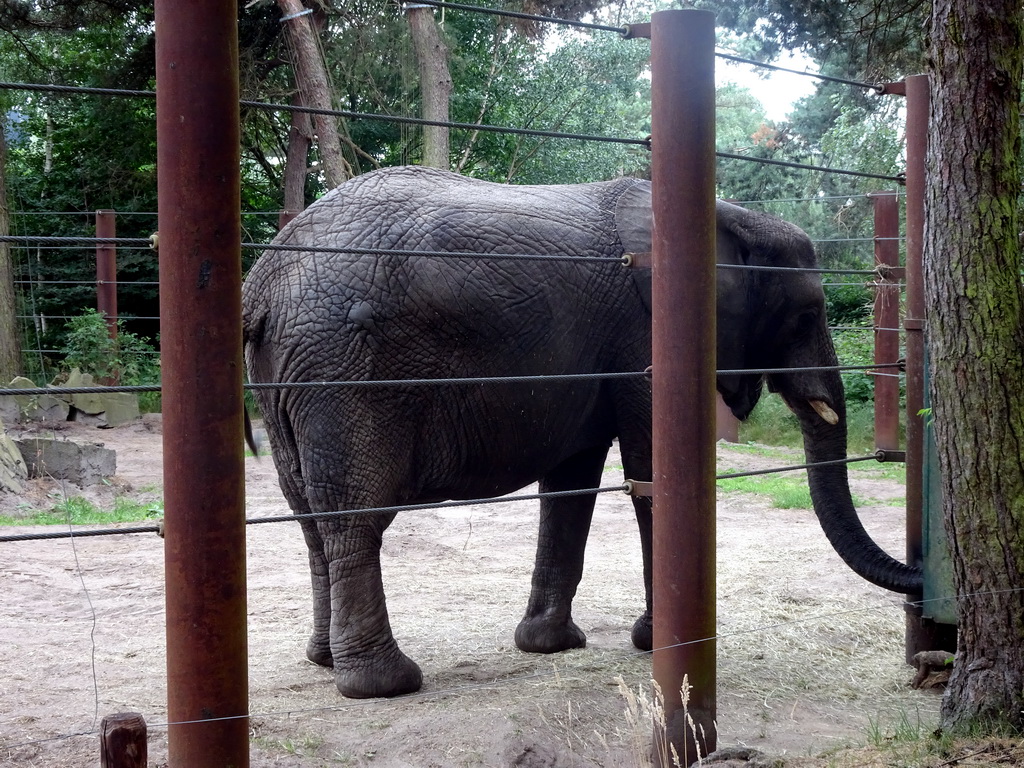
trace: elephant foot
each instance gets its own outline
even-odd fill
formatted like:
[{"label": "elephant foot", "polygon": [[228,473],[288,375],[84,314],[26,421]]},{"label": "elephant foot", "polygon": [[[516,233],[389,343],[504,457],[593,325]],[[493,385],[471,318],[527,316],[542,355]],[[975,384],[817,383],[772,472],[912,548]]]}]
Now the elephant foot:
[{"label": "elephant foot", "polygon": [[650,612],[646,612],[635,621],[631,634],[631,639],[634,646],[638,649],[644,651],[651,651],[653,648],[653,630],[652,617]]},{"label": "elephant foot", "polygon": [[517,627],[515,634],[515,643],[521,651],[535,653],[553,653],[575,648],[582,648],[586,646],[586,637],[582,630],[570,619],[555,619],[548,616],[541,615],[530,617],[524,617]]},{"label": "elephant foot", "polygon": [[307,658],[314,663],[324,667],[330,668],[334,666],[333,656],[328,641],[320,641],[315,636],[310,638],[307,644],[306,651]]},{"label": "elephant foot", "polygon": [[340,694],[350,698],[364,698],[393,697],[418,691],[422,684],[422,673],[418,665],[398,649],[396,644],[388,652],[382,653],[349,655],[344,657],[336,656],[335,669],[335,682]]}]

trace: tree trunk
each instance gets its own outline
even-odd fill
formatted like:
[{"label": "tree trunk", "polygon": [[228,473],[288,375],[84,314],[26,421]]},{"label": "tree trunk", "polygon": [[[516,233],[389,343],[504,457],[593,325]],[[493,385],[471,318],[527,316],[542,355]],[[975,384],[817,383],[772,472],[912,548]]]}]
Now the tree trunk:
[{"label": "tree trunk", "polygon": [[[324,60],[321,54],[312,12],[302,13],[307,10],[300,0],[276,0],[285,17],[289,17],[284,22],[288,45],[291,54],[296,85],[303,106],[328,110],[332,109],[332,93]],[[319,155],[328,188],[332,189],[349,178],[341,148],[337,119],[335,115],[313,114],[311,118],[316,135]]]},{"label": "tree trunk", "polygon": [[[20,332],[18,326],[14,285],[14,270],[10,243],[0,243],[0,386],[5,385],[21,372]],[[8,235],[10,230],[5,176],[6,148],[4,133],[5,128],[2,111],[0,114],[0,235]]]},{"label": "tree trunk", "polygon": [[[452,83],[448,65],[448,49],[444,42],[432,7],[412,5],[406,8],[412,43],[418,65],[423,119],[442,122],[449,121],[449,106]],[[445,169],[449,169],[449,129],[444,126],[423,126],[423,165]]]},{"label": "tree trunk", "polygon": [[[312,128],[309,114],[300,112],[292,112],[285,166],[283,177],[283,207],[280,224],[281,227],[305,208],[305,184],[308,171],[308,158],[312,140]],[[298,105],[301,100],[297,93],[291,102]]]},{"label": "tree trunk", "polygon": [[931,30],[932,85],[925,265],[934,422],[943,484],[943,512],[951,546],[959,610],[959,650],[941,711],[946,728],[961,729],[974,724],[1024,726],[1024,420],[1024,314],[1018,220],[1021,80],[1024,68],[1024,13],[1018,0],[934,0]]}]

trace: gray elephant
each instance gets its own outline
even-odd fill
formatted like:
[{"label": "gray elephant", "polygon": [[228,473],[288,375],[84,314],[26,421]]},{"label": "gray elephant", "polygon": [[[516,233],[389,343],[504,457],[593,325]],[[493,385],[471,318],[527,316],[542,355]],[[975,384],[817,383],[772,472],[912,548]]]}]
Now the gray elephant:
[{"label": "gray elephant", "polygon": [[[243,289],[245,358],[253,383],[526,376],[573,373],[642,372],[650,363],[650,271],[627,268],[614,257],[650,249],[650,183],[634,179],[570,186],[510,186],[477,181],[423,166],[374,171],[339,186],[292,221],[275,240],[296,250],[266,251],[249,272]],[[269,389],[257,391],[284,494],[300,521],[309,551],[313,591],[313,632],[306,651],[311,661],[334,668],[338,690],[350,697],[395,696],[421,687],[421,669],[400,650],[392,635],[381,578],[379,549],[393,512],[310,519],[308,513],[504,495],[538,480],[543,492],[597,487],[610,443],[618,438],[626,478],[651,478],[651,396],[649,380],[638,377],[481,385]],[[819,277],[811,273],[718,269],[718,369],[756,369],[836,365]],[[514,638],[523,651],[550,653],[586,645],[585,635],[572,620],[571,606],[580,578],[595,499],[592,495],[543,499],[531,596]],[[748,416],[765,383],[780,393],[801,422],[808,461],[844,459],[846,448],[845,402],[840,376],[834,371],[763,375],[757,372],[719,376],[717,387],[737,418]],[[886,555],[866,534],[853,508],[844,465],[810,470],[810,489],[823,529],[841,557],[865,578],[890,590],[913,593],[920,586],[920,573]],[[802,230],[777,219],[720,202],[717,209],[718,263],[758,266],[814,267],[814,249]],[[651,499],[633,500],[643,551],[647,609],[632,628],[632,641],[641,649],[651,648]],[[479,255],[446,256],[308,252],[307,247],[415,250]],[[568,255],[579,259],[521,260],[497,258],[496,254]]]}]

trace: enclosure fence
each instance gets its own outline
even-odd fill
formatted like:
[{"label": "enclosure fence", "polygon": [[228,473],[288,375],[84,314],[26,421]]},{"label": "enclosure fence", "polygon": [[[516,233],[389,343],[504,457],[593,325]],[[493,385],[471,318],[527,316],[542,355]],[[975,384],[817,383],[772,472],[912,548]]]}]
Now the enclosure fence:
[{"label": "enclosure fence", "polygon": [[[899,343],[887,346],[872,365],[840,365],[834,370],[869,372],[879,377],[891,377],[895,388],[886,389],[886,424],[880,431],[878,449],[874,454],[850,458],[841,463],[903,460],[895,440],[899,391],[896,371],[920,369],[920,328],[915,326],[923,314],[918,305],[910,305],[905,325],[908,335],[906,360],[898,359]],[[340,110],[318,110],[288,105],[241,101],[242,106],[256,109],[325,112],[342,118],[390,121],[416,125],[440,125],[452,128],[524,134],[549,139],[624,143],[651,148],[651,138],[593,136],[471,123],[444,122]],[[325,388],[409,386],[462,386],[542,380],[549,381],[651,377],[650,370],[600,374],[576,373],[544,377],[496,377],[440,380],[356,381],[249,384],[247,388]],[[27,247],[115,246],[119,248],[151,248],[154,244],[150,238],[3,236],[0,241]],[[718,158],[731,161],[746,161],[810,171],[873,179],[919,187],[924,166],[908,168],[907,176],[892,176],[743,156],[735,153],[717,152]],[[880,261],[875,269],[818,269],[809,271],[824,275],[857,275],[873,277],[871,285],[887,298],[880,304],[898,313],[898,303],[892,299],[904,275],[894,263]],[[240,243],[240,247],[261,250],[310,251],[328,256],[335,253],[404,256],[408,257],[475,258],[476,253],[427,252],[389,249],[309,248],[262,243]],[[650,32],[644,25],[632,25],[626,28],[595,25],[433,0],[418,0],[424,4],[459,11],[493,13],[548,23],[564,24],[631,37]],[[156,98],[156,92],[36,84],[0,83],[0,88],[85,96],[133,98]],[[0,536],[0,543],[47,538],[70,538],[139,533],[162,533],[162,524],[89,530],[71,530],[50,534],[33,532]],[[0,388],[0,396],[29,396],[119,391],[126,392],[160,392],[161,384],[152,386]],[[407,512],[489,503],[495,499],[477,499],[436,504],[415,504],[393,507],[313,513],[312,517]],[[915,396],[908,380],[907,401],[907,461],[920,461],[921,446],[912,442],[920,439]],[[898,254],[900,240],[897,221],[895,232],[890,228],[872,238],[839,238],[824,242],[871,242],[880,250]],[[628,268],[621,258],[563,257],[538,254],[487,254],[488,258],[524,260],[581,260],[590,264],[619,263]],[[543,493],[518,495],[514,500],[534,500],[567,494],[588,495],[631,491],[628,483],[609,487],[589,488],[558,494]],[[912,233],[908,222],[908,259],[906,277],[909,294],[913,295],[915,281],[919,280],[920,265],[912,262],[911,250],[920,246],[920,234]],[[877,341],[885,336],[896,338],[899,327],[898,314],[877,315],[872,329]],[[243,712],[229,717],[198,720],[179,720],[150,726],[167,727],[214,723],[227,720],[245,721],[258,715]],[[350,702],[333,707],[258,713],[264,717],[283,716],[349,709],[363,704]],[[911,563],[920,560],[919,529],[919,522],[908,522],[908,553]],[[826,81],[884,92],[893,88],[799,72]],[[755,474],[801,470],[814,465],[802,464],[752,472],[719,474],[718,478],[731,478]],[[803,369],[717,370],[718,375],[785,373]],[[295,522],[294,514],[245,520],[245,524]],[[714,634],[656,649],[713,643],[716,638],[727,636]],[[722,59],[793,72],[783,68],[719,53]],[[480,686],[512,684],[552,673],[543,672]],[[917,612],[928,601],[921,596],[911,596],[904,604]],[[908,467],[908,507],[913,504],[912,497],[921,490],[911,488],[911,475],[921,469]],[[464,686],[457,689],[422,693],[415,696],[436,696],[479,686]],[[54,736],[58,739],[96,735],[96,730]],[[911,201],[908,187],[908,219],[913,220],[918,201]],[[26,280],[18,282],[25,285],[55,282],[70,284],[76,281]],[[856,611],[891,610],[893,601]],[[36,740],[6,745],[8,750],[43,742]],[[780,625],[775,624],[744,631],[748,633],[768,631]],[[891,192],[882,196],[895,205],[898,196]],[[841,614],[832,613],[817,620],[827,620]],[[98,280],[100,287],[116,281]],[[757,268],[719,265],[719,268]],[[920,388],[916,371],[913,386]]]}]

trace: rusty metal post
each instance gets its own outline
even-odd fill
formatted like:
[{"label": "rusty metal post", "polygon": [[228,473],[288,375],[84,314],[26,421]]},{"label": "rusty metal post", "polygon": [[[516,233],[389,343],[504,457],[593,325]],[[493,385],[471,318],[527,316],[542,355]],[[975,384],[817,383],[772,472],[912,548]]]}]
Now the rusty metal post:
[{"label": "rusty metal post", "polygon": [[[875,266],[883,268],[875,284],[874,311],[874,363],[879,364],[891,364],[899,361],[900,337],[898,330],[900,302],[900,287],[895,275],[884,268],[898,268],[899,258],[899,200],[895,191],[870,193],[874,212],[874,244]],[[894,368],[880,368],[874,378],[875,445],[877,449],[894,450],[899,449],[899,416],[900,382]]]},{"label": "rusty metal post", "polygon": [[[117,304],[116,249],[114,244],[96,244],[97,309],[106,318],[110,339],[117,339]],[[95,211],[96,222],[95,227],[97,239],[112,239],[116,237],[115,211],[105,209]]]},{"label": "rusty metal post", "polygon": [[[924,469],[926,450],[924,416],[920,413],[925,405],[925,357],[926,309],[923,268],[926,180],[926,162],[930,107],[930,88],[928,75],[906,77],[907,129],[906,316],[904,320],[906,352],[906,541],[908,564],[922,566],[924,559],[924,534],[925,496]],[[923,594],[907,595],[905,634],[906,663],[913,664],[913,657],[917,652],[956,648],[956,627],[938,623],[921,615]]]},{"label": "rusty metal post", "polygon": [[237,3],[232,0],[156,0],[157,133],[163,410],[169,765],[174,768],[245,768],[249,765],[242,394],[238,48],[237,43]]},{"label": "rusty metal post", "polygon": [[[929,80],[926,74],[906,78],[907,115],[906,254],[906,314],[904,319],[906,354],[906,551],[908,564],[919,566],[923,563],[922,541],[923,497],[924,424],[920,411],[924,406],[924,340],[925,306],[923,275],[923,255],[925,208],[925,184],[929,102]],[[927,638],[922,636],[920,610],[911,604],[922,599],[922,595],[908,595],[905,638],[907,663],[913,663],[913,655],[922,650],[929,650]]]},{"label": "rusty metal post", "polygon": [[[652,17],[652,188],[654,213],[652,303],[653,382],[653,672],[665,698],[666,736],[686,765],[716,749],[716,599],[715,392],[716,331],[715,206],[715,156],[714,15],[706,11],[689,9],[659,11]],[[672,756],[656,748],[654,757],[660,766],[673,765]],[[680,689],[685,675],[691,688],[685,709]],[[687,713],[696,728],[688,727]]]}]

